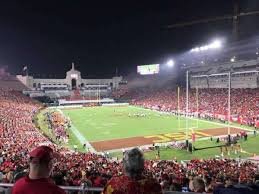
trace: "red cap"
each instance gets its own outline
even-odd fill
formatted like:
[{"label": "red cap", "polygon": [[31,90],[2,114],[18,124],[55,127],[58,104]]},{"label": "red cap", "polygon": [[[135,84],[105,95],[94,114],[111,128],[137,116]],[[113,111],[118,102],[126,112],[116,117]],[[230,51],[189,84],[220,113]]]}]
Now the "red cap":
[{"label": "red cap", "polygon": [[29,156],[34,158],[38,158],[46,161],[50,161],[51,159],[55,158],[54,152],[53,152],[52,148],[51,148],[47,146],[39,146],[29,153]]}]

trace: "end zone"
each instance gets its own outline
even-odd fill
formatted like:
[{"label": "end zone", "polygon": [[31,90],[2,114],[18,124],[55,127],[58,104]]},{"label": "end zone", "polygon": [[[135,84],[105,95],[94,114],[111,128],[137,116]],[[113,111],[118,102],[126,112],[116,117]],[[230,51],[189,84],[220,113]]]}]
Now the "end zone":
[{"label": "end zone", "polygon": [[[186,133],[184,132],[175,132],[173,133],[159,134],[147,136],[116,139],[101,141],[94,142],[90,142],[90,143],[98,152],[102,151],[106,151],[119,149],[132,147],[139,146],[150,145],[154,143],[164,143],[174,141],[181,141],[186,139]],[[224,128],[216,128],[201,130],[195,130],[196,138],[199,139],[207,138],[213,136],[213,137],[218,136],[223,136],[228,134],[228,128],[226,127]],[[236,134],[244,131],[248,131],[248,130],[237,128],[232,127],[230,130],[231,134]],[[191,139],[192,132],[188,132],[187,137],[188,135],[188,139]]]}]

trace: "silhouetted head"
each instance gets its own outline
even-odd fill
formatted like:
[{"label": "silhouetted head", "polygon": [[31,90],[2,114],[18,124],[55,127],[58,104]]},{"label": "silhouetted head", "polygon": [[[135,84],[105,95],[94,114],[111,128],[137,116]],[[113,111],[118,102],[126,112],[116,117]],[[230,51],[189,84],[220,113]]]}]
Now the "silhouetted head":
[{"label": "silhouetted head", "polygon": [[142,173],[144,169],[144,159],[143,154],[141,150],[137,148],[134,148],[130,150],[125,152],[123,160],[123,164],[126,175],[132,178],[137,178],[135,177],[141,176]]}]

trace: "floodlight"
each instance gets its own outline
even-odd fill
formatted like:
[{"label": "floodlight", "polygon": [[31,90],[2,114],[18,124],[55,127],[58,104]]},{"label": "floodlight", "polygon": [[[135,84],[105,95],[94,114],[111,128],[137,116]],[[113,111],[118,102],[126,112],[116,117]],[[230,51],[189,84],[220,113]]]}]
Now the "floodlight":
[{"label": "floodlight", "polygon": [[217,40],[216,40],[210,44],[209,47],[210,48],[220,48],[222,45],[221,41]]},{"label": "floodlight", "polygon": [[205,47],[204,45],[204,50],[208,50],[209,48],[209,46],[207,44]]},{"label": "floodlight", "polygon": [[198,47],[196,47],[192,49],[191,52],[199,52],[200,50],[200,48]]},{"label": "floodlight", "polygon": [[201,46],[200,49],[201,51],[205,50],[205,46]]},{"label": "floodlight", "polygon": [[235,62],[235,57],[234,57],[230,59],[231,62]]},{"label": "floodlight", "polygon": [[199,46],[201,47],[196,47],[192,49],[191,48],[191,52],[195,52],[206,51],[210,49],[217,49],[222,47],[222,42],[220,40],[216,40],[211,43],[207,45]]},{"label": "floodlight", "polygon": [[174,61],[173,60],[169,60],[167,63],[168,68],[169,67],[173,67],[174,65]]}]

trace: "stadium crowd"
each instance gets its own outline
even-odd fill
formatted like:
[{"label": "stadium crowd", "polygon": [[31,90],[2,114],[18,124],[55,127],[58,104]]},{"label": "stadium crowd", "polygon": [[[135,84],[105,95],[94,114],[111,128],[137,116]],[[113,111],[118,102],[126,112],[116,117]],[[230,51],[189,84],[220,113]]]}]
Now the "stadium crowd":
[{"label": "stadium crowd", "polygon": [[[188,114],[194,115],[198,113],[200,117],[207,118],[218,119],[223,121],[227,121],[228,117],[228,89],[191,89],[189,92],[189,107]],[[118,91],[117,95],[122,94],[120,97],[133,99],[132,104],[143,107],[156,110],[168,112],[178,112],[178,92],[174,89],[144,89],[142,88],[137,90],[130,90],[122,93]],[[231,89],[231,121],[237,122],[241,124],[253,126],[259,129],[259,89]],[[186,114],[186,94],[185,89],[180,89],[179,96],[179,114]]]},{"label": "stadium crowd", "polygon": [[[66,148],[55,145],[36,128],[33,122],[34,115],[42,108],[41,104],[34,101],[18,92],[0,90],[0,182],[7,183],[14,182],[21,176],[27,173],[28,165],[28,153],[33,149],[39,145],[48,145],[54,149],[59,155],[59,159],[55,162],[52,177],[56,184],[75,186],[84,185],[98,187],[104,187],[109,179],[113,176],[119,176],[123,174],[122,162],[118,159],[114,159],[92,153],[83,153],[71,151]],[[181,191],[183,187],[188,187],[191,191],[197,182],[199,186],[199,192],[212,192],[215,187],[229,187],[238,184],[244,184],[248,187],[256,187],[251,185],[259,180],[257,173],[257,166],[252,163],[241,163],[235,160],[219,159],[220,160],[213,159],[211,160],[195,160],[185,163],[178,163],[175,161],[165,161],[149,160],[145,161],[145,168],[144,175],[152,177],[156,179],[164,190]],[[145,100],[138,99],[133,103],[150,108],[156,104],[161,107],[161,110],[167,110],[168,107],[175,108],[175,102],[172,106],[168,104],[173,100],[162,95],[174,93],[169,91],[162,94],[151,95]],[[253,115],[257,110],[253,108],[255,106],[241,108],[237,107],[235,111],[245,113],[249,116]],[[248,94],[246,100],[242,102],[248,106],[254,98]],[[208,100],[203,100],[200,110],[202,111]],[[223,100],[222,96],[218,94],[218,98]],[[185,100],[180,98],[183,105]],[[218,106],[217,110],[222,110]],[[250,93],[254,94],[255,90]]]}]

